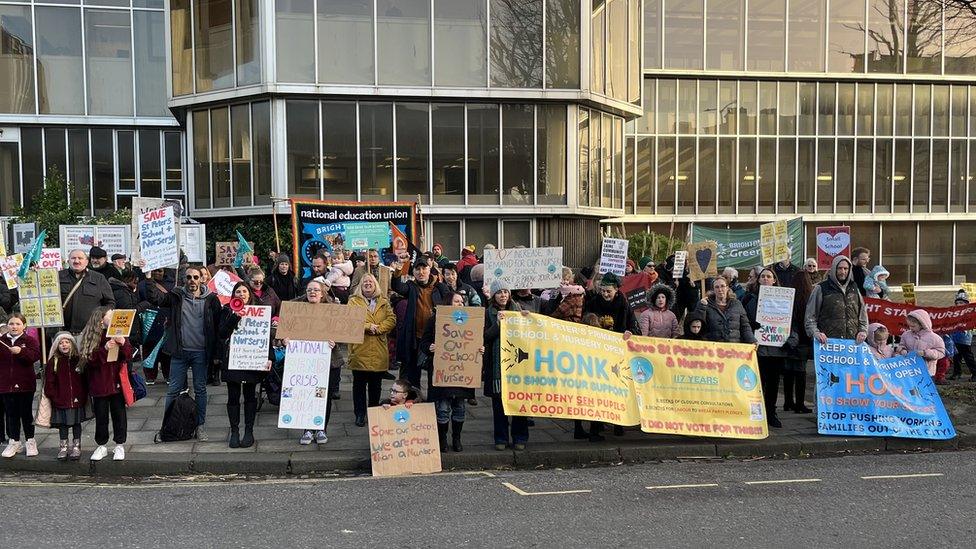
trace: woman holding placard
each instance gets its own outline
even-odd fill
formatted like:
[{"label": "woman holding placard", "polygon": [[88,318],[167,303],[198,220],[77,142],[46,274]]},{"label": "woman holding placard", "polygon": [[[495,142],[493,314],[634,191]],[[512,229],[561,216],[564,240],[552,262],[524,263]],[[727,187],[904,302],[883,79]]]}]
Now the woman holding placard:
[{"label": "woman holding placard", "polygon": [[106,338],[106,331],[111,322],[112,310],[106,307],[99,307],[94,310],[79,337],[80,367],[85,373],[93,403],[96,424],[95,439],[97,446],[90,459],[94,461],[99,461],[107,456],[108,426],[110,415],[112,421],[113,439],[116,444],[113,454],[113,460],[125,460],[124,444],[127,438],[127,425],[126,406],[122,390],[121,373],[126,372],[134,351],[128,340],[122,337]]},{"label": "woman holding placard", "polygon": [[379,282],[372,274],[366,273],[360,278],[359,283],[349,301],[350,306],[365,307],[367,311],[365,322],[363,343],[350,345],[349,367],[353,375],[353,394],[355,421],[356,426],[363,427],[366,421],[367,406],[372,407],[379,405],[383,375],[389,368],[388,334],[396,328],[396,317],[389,301],[379,289]]},{"label": "woman holding placard", "polygon": [[495,450],[502,451],[509,447],[510,433],[512,446],[516,450],[524,450],[528,439],[528,418],[523,416],[506,416],[503,405],[501,383],[500,313],[504,311],[520,311],[519,307],[511,298],[511,290],[503,279],[495,279],[490,285],[489,290],[490,296],[485,316],[483,368],[484,394],[491,398],[494,427]]},{"label": "woman holding placard", "polygon": [[[238,281],[233,289],[231,301],[222,307],[218,316],[218,325],[217,334],[223,347],[222,352],[223,356],[221,378],[226,382],[228,390],[227,412],[231,430],[229,437],[229,448],[243,447],[248,448],[254,444],[253,430],[257,408],[256,387],[267,376],[267,371],[230,369],[231,337],[240,324],[246,306],[261,304],[256,302],[254,293],[249,285],[243,281]],[[244,423],[245,429],[243,437],[240,436],[239,427],[241,408],[240,400],[243,394]],[[267,353],[268,357],[267,369],[270,369],[274,354],[269,338]]]},{"label": "woman holding placard", "polygon": [[[310,445],[313,441],[320,445],[328,442],[327,430],[332,410],[332,398],[327,398],[326,413],[322,429],[316,431],[306,430],[299,441],[301,445]],[[305,300],[309,303],[316,304],[330,302],[326,296],[329,288],[322,280],[322,276],[307,282]],[[330,391],[338,384],[341,365],[341,359],[337,350],[335,342],[329,340],[329,344],[332,349],[329,368],[329,385]]]}]

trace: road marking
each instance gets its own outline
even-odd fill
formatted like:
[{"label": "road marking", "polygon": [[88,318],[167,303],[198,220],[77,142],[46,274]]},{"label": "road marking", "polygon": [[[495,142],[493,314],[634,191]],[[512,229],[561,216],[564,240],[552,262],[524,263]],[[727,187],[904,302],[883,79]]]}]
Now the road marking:
[{"label": "road marking", "polygon": [[810,479],[793,479],[773,480],[751,481],[747,481],[743,484],[750,485],[777,484],[798,483],[807,483],[820,482],[823,480],[815,477]]},{"label": "road marking", "polygon": [[574,490],[558,491],[536,492],[527,492],[508,482],[502,482],[503,485],[520,496],[534,496],[557,495],[592,493],[591,490]]},{"label": "road marking", "polygon": [[866,480],[893,479],[912,478],[939,477],[945,476],[941,473],[922,473],[918,474],[889,475],[863,476],[859,478]]},{"label": "road marking", "polygon": [[690,484],[670,485],[648,486],[645,488],[649,490],[670,489],[700,488],[709,487],[717,487],[720,485],[716,483],[706,483],[704,484]]}]

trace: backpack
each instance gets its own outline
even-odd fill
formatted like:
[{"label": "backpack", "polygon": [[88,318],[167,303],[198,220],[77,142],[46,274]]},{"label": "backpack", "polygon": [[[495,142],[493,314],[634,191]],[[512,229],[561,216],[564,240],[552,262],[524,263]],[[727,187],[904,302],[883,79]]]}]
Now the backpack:
[{"label": "backpack", "polygon": [[187,390],[179,394],[166,408],[161,428],[154,438],[154,442],[172,442],[190,440],[194,435],[198,427],[196,403]]}]

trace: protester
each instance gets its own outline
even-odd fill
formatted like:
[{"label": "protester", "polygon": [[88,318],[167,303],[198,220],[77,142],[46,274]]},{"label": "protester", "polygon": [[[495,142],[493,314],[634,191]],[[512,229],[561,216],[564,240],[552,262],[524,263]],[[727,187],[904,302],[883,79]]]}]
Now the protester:
[{"label": "protester", "polygon": [[347,303],[350,295],[351,276],[354,271],[354,266],[352,261],[348,260],[342,260],[337,258],[331,264],[327,273],[324,278],[327,290],[343,304]]},{"label": "protester", "polygon": [[539,313],[542,306],[542,301],[540,297],[532,293],[532,291],[528,289],[516,289],[512,294],[511,299],[518,305],[521,310],[533,313]]},{"label": "protester", "polygon": [[747,343],[754,344],[756,341],[748,318],[742,305],[729,289],[727,281],[722,277],[714,279],[711,294],[706,300],[698,304],[696,311],[704,318],[703,339],[714,342]]},{"label": "protester", "polygon": [[[328,440],[327,432],[333,406],[331,397],[327,399],[325,419],[322,428],[314,431],[310,430],[305,430],[299,442],[302,445],[309,445],[314,441],[319,445],[326,444]],[[305,298],[308,303],[317,304],[337,301],[327,297],[327,285],[321,280],[317,279],[309,282],[306,286],[306,294]],[[329,371],[329,386],[330,390],[338,385],[342,362],[335,341],[328,341],[331,348]]]},{"label": "protester", "polygon": [[890,335],[888,330],[882,323],[873,323],[868,326],[867,336],[866,341],[872,354],[876,359],[881,360],[893,357],[893,349],[889,342]]},{"label": "protester", "polygon": [[272,308],[272,316],[277,317],[280,311],[281,301],[275,290],[265,283],[265,274],[262,269],[255,267],[249,273],[247,278],[250,290],[253,291],[254,305],[269,306]]},{"label": "protester", "polygon": [[625,271],[624,275],[626,276],[637,273],[637,266],[635,261],[631,259],[627,259],[626,262]]},{"label": "protester", "polygon": [[738,279],[738,270],[732,267],[727,267],[722,271],[721,275],[728,282],[730,289],[735,295],[737,299],[742,300],[746,293],[746,287],[740,283]]},{"label": "protester", "polygon": [[813,289],[815,272],[811,273],[807,268],[794,274],[792,287],[795,289],[791,324],[793,333],[797,334],[797,343],[789,348],[783,372],[784,400],[784,410],[792,410],[797,413],[805,414],[813,411],[805,405],[807,375],[806,370],[807,363],[812,357],[812,340],[805,330],[804,323],[807,304]]},{"label": "protester", "polygon": [[[757,358],[766,412],[767,424],[771,427],[778,428],[782,426],[776,411],[780,373],[784,370],[787,357],[790,349],[796,346],[798,339],[796,332],[791,328],[787,341],[782,347],[759,345],[757,351]],[[742,306],[745,310],[751,327],[754,332],[760,328],[757,318],[759,295],[759,288],[763,286],[778,286],[779,282],[774,268],[762,268],[757,277],[757,284],[750,288],[742,302]]]},{"label": "protester", "polygon": [[704,334],[703,329],[705,320],[704,316],[700,311],[696,310],[686,315],[683,326],[683,333],[679,339],[700,341],[704,340]]},{"label": "protester", "polygon": [[308,282],[319,277],[324,277],[329,273],[330,259],[330,254],[324,250],[320,250],[312,260],[311,263],[311,273],[306,277],[302,278],[299,284],[299,288],[307,288]]},{"label": "protester", "polygon": [[927,311],[923,309],[916,309],[908,313],[906,320],[908,327],[901,335],[897,353],[903,355],[913,351],[925,360],[926,365],[929,375],[933,377],[936,384],[945,385],[945,372],[937,372],[937,362],[946,356],[946,350],[945,345],[941,337],[933,332],[931,319]]},{"label": "protester", "polygon": [[804,323],[807,334],[822,344],[826,343],[828,338],[849,339],[861,344],[867,336],[867,311],[857,285],[851,275],[852,263],[846,256],[835,256],[824,281],[814,287],[807,304]]},{"label": "protester", "polygon": [[882,265],[876,265],[865,278],[863,285],[864,295],[868,297],[883,299],[888,299],[890,293],[887,281],[890,274]]},{"label": "protester", "polygon": [[801,270],[797,266],[793,265],[789,256],[782,261],[775,263],[772,267],[777,279],[779,285],[786,287],[792,287],[793,276]]},{"label": "protester", "polygon": [[669,286],[662,284],[656,284],[650,289],[648,301],[650,305],[638,318],[638,326],[641,334],[645,336],[664,338],[676,338],[680,335],[679,324],[675,314],[670,310],[674,305],[675,293]]},{"label": "protester", "polygon": [[474,288],[460,280],[457,268],[454,264],[448,262],[443,265],[441,270],[444,282],[451,291],[462,296],[464,302],[464,306],[481,306],[482,302],[480,296]]},{"label": "protester", "polygon": [[478,264],[478,259],[475,253],[477,248],[472,244],[470,244],[461,249],[461,258],[457,264],[457,270],[463,281],[467,273],[467,281],[470,281],[470,268],[472,268]]},{"label": "protester", "polygon": [[[16,312],[10,314],[7,320],[7,333],[0,336],[0,399],[3,403],[8,443],[1,455],[5,458],[11,458],[26,448],[26,456],[31,457],[38,455],[33,419],[32,404],[36,387],[34,363],[41,358],[41,349],[38,340],[26,333],[26,318],[21,314]],[[19,441],[22,428],[25,440],[23,444]]]},{"label": "protester", "polygon": [[[948,379],[953,380],[957,379],[961,376],[962,370],[962,363],[965,362],[971,375],[970,382],[976,382],[976,357],[974,357],[972,347],[972,331],[961,330],[952,333],[951,336],[957,351],[953,358],[953,370]],[[967,294],[963,293],[955,298],[954,304],[958,306],[970,304]]]},{"label": "protester", "polygon": [[435,303],[443,302],[451,291],[446,284],[437,282],[432,278],[430,265],[426,259],[420,257],[413,265],[413,280],[407,280],[406,276],[392,279],[392,289],[407,301],[403,322],[398,323],[396,357],[404,371],[400,374],[414,386],[420,386],[421,372],[418,362],[419,341],[423,335],[423,331],[432,315]]},{"label": "protester", "polygon": [[128,269],[118,274],[118,278],[109,278],[108,282],[112,292],[116,308],[121,309],[135,310],[139,308],[140,301],[137,289],[137,280],[134,272]]},{"label": "protester", "polygon": [[600,321],[600,328],[620,333],[630,332],[634,333],[638,332],[637,322],[624,294],[619,291],[619,278],[611,273],[606,273],[601,279],[597,291],[584,301],[584,313],[591,312],[597,315]]},{"label": "protester", "polygon": [[120,273],[124,271],[128,268],[126,255],[117,253],[118,254],[112,254],[111,258],[111,262]]},{"label": "protester", "polygon": [[[113,439],[116,444],[113,453],[113,460],[119,461],[125,459],[124,445],[127,439],[127,422],[126,405],[122,391],[122,375],[128,376],[128,366],[131,362],[133,353],[132,347],[127,339],[120,337],[106,338],[106,330],[110,324],[112,310],[106,307],[99,307],[93,311],[79,338],[80,368],[84,371],[94,412],[96,425],[94,440],[97,446],[90,459],[98,462],[107,456],[108,429],[109,419],[111,415]],[[115,360],[109,360],[111,349],[117,349],[117,356]]]},{"label": "protester", "polygon": [[[81,445],[82,423],[90,419],[87,406],[89,398],[87,380],[81,370],[79,349],[73,336],[68,332],[59,332],[54,338],[44,372],[44,395],[50,400],[52,408],[50,426],[58,428],[60,444],[57,458],[60,462],[69,459],[76,462],[81,457]],[[69,447],[69,428],[73,439]]]},{"label": "protester", "polygon": [[[137,292],[140,301],[148,305],[142,314],[151,316],[151,322],[147,322],[149,327],[143,326],[147,333],[143,338],[142,357],[148,357],[164,337],[165,331],[166,319],[161,310],[166,295],[173,286],[166,283],[164,269],[155,269],[150,274],[151,278],[141,280],[138,285]],[[154,385],[157,375],[161,372],[165,383],[168,379],[170,374],[170,355],[161,348],[152,364],[143,361],[143,372],[147,385]]]},{"label": "protester", "polygon": [[439,266],[445,262],[449,262],[450,260],[444,253],[443,245],[439,243],[435,243],[432,248],[431,253],[431,257],[433,262]]},{"label": "protester", "polygon": [[870,273],[868,266],[870,262],[870,250],[863,247],[858,247],[853,249],[850,260],[851,264],[851,276],[859,292],[862,296],[866,295],[866,291],[864,287],[865,280]]},{"label": "protester", "polygon": [[388,334],[396,328],[396,318],[390,302],[379,289],[379,283],[375,276],[369,273],[361,275],[360,282],[349,301],[349,306],[366,308],[366,312],[363,343],[350,345],[349,367],[353,377],[353,397],[355,421],[356,426],[363,427],[366,422],[367,407],[377,406],[380,398],[383,374],[389,370]]},{"label": "protester", "polygon": [[490,297],[485,315],[483,369],[484,393],[491,399],[494,429],[495,449],[501,451],[507,449],[510,443],[515,450],[524,450],[528,439],[528,418],[523,416],[506,416],[502,402],[501,381],[500,311],[519,311],[518,307],[511,298],[510,289],[502,279],[494,279],[489,288]]},{"label": "protester", "polygon": [[810,282],[814,285],[819,284],[823,279],[823,275],[820,273],[817,260],[811,257],[806,259],[804,263],[803,271],[807,273],[810,279]]},{"label": "protester", "polygon": [[[231,339],[242,318],[243,309],[234,310],[229,303],[221,308],[218,317],[217,336],[221,342],[222,352],[222,369],[221,376],[227,385],[228,399],[226,406],[230,427],[229,448],[250,447],[254,444],[254,427],[257,408],[256,392],[259,385],[266,377],[274,358],[274,352],[270,339],[268,346],[268,359],[266,371],[230,369]],[[245,305],[260,305],[252,288],[245,281],[238,281],[232,291],[232,296],[240,300]],[[242,397],[243,395],[244,433],[242,438],[239,429]]]},{"label": "protester", "polygon": [[102,275],[90,269],[88,256],[83,250],[77,249],[71,251],[68,258],[68,268],[62,269],[59,273],[59,280],[65,329],[74,334],[80,333],[94,309],[101,306],[110,307],[115,307],[115,301],[112,290],[106,278]]},{"label": "protester", "polygon": [[91,271],[101,274],[107,279],[114,278],[121,279],[120,271],[115,264],[109,261],[106,251],[100,247],[95,246],[90,248],[88,256],[90,263],[89,267]]},{"label": "protester", "polygon": [[8,289],[6,284],[0,281],[0,314],[5,318],[7,314],[8,314],[14,310],[14,306],[17,302],[18,296],[17,291]]},{"label": "protester", "polygon": [[206,422],[207,384],[210,365],[218,356],[217,324],[221,307],[218,297],[206,286],[201,284],[200,267],[187,267],[185,277],[185,285],[175,288],[164,296],[160,312],[167,319],[165,347],[171,358],[166,401],[166,408],[182,392],[186,389],[188,372],[192,371],[193,385],[198,417],[197,439],[201,441],[209,440],[204,426]]},{"label": "protester", "polygon": [[393,406],[405,405],[408,409],[415,403],[421,402],[422,398],[419,391],[407,381],[402,379],[398,379],[394,383],[390,390],[390,397],[382,400],[380,404],[384,409],[388,409]]},{"label": "protester", "polygon": [[379,281],[380,275],[380,270],[382,267],[378,250],[374,249],[368,249],[366,256],[366,262],[362,265],[355,268],[351,278],[350,293],[355,293],[359,286],[363,275],[370,274]]},{"label": "protester", "polygon": [[273,267],[268,277],[268,284],[281,301],[286,301],[294,300],[301,295],[297,279],[288,256],[284,254],[276,254]]}]

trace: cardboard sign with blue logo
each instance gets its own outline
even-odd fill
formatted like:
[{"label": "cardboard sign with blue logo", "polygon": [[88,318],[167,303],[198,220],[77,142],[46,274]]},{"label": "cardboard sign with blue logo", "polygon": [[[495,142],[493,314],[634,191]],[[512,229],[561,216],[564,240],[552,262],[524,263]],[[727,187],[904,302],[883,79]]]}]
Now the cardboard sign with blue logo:
[{"label": "cardboard sign with blue logo", "polygon": [[356,251],[371,249],[381,250],[390,247],[391,241],[391,234],[389,223],[385,222],[365,222],[363,223],[346,223],[344,227],[345,231],[345,248]]},{"label": "cardboard sign with blue logo", "polygon": [[313,430],[324,429],[327,406],[329,398],[329,378],[332,349],[327,341],[309,341],[292,339],[287,343],[278,420],[278,428]]},{"label": "cardboard sign with blue logo", "polygon": [[381,406],[368,408],[370,455],[373,476],[395,476],[409,474],[428,474],[442,471],[440,450],[437,435],[436,413],[433,403],[425,403],[408,406],[403,405],[386,408]]},{"label": "cardboard sign with blue logo", "polygon": [[520,248],[484,250],[484,285],[490,287],[493,281],[500,279],[506,282],[510,289],[546,289],[558,287],[560,283],[563,263],[562,247],[546,247],[542,248]]},{"label": "cardboard sign with blue logo", "polygon": [[457,307],[437,306],[436,311],[432,385],[436,387],[452,387],[477,388],[481,387],[482,357],[480,350],[483,345],[485,311],[484,307]]},{"label": "cardboard sign with blue logo", "polygon": [[914,353],[882,360],[876,359],[866,344],[857,345],[851,340],[829,339],[824,345],[815,342],[814,359],[817,379],[818,411],[818,432],[822,434],[852,436],[881,436],[923,439],[951,439],[957,435],[923,359]]}]

